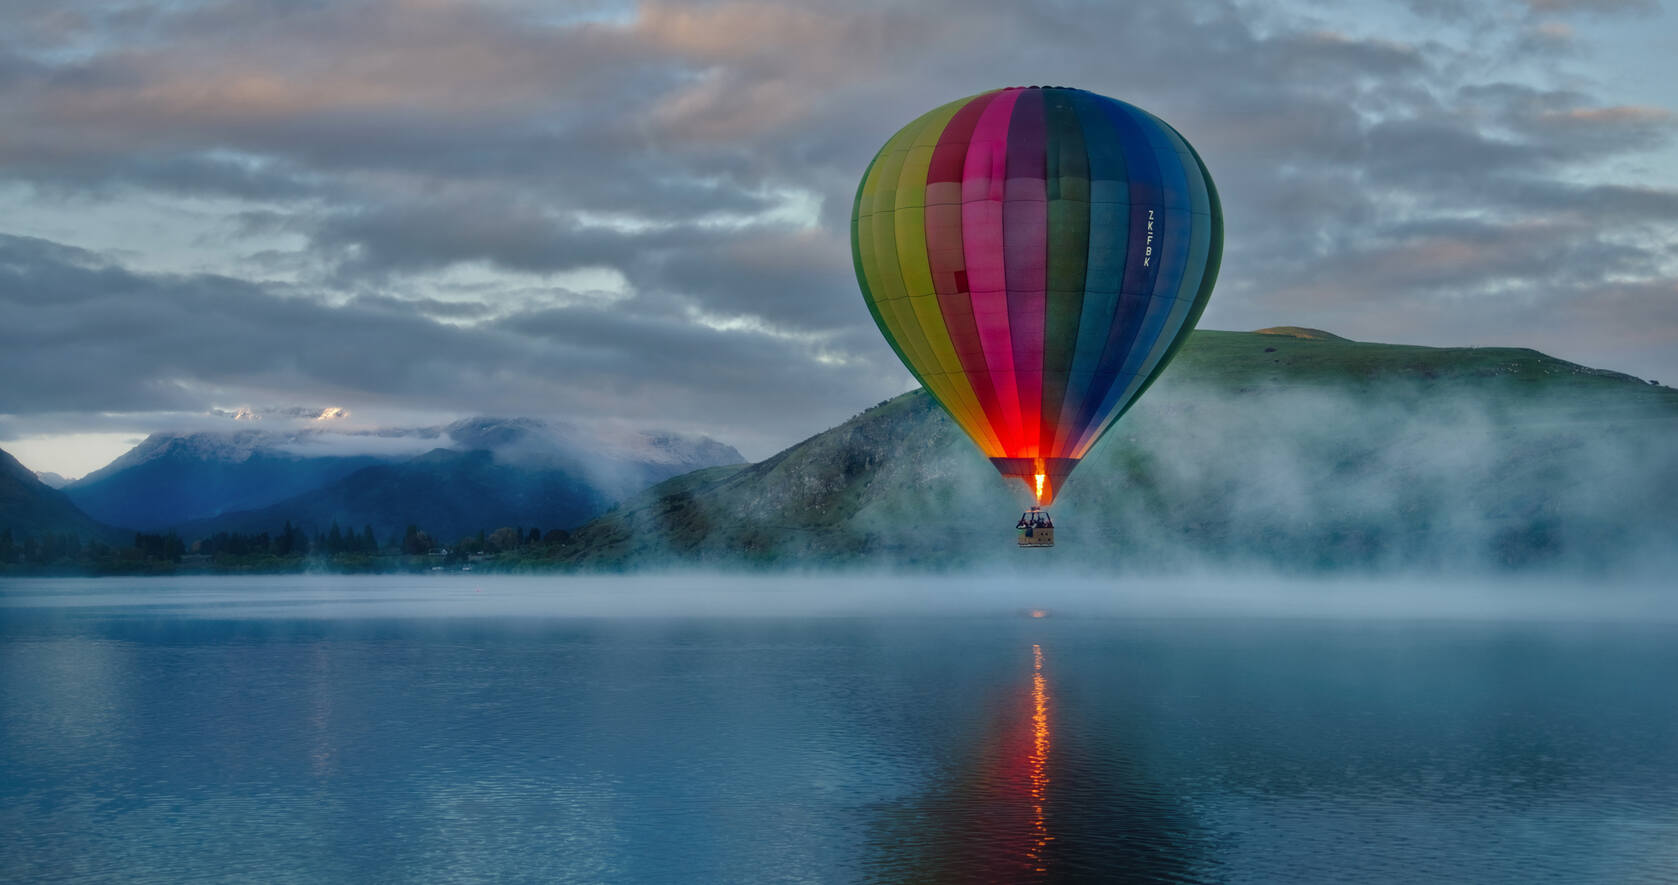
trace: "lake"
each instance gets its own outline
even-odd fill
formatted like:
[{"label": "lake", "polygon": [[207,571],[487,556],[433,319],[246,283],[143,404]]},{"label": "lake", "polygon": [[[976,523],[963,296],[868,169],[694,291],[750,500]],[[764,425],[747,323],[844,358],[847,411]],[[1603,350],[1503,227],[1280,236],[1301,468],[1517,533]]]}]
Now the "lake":
[{"label": "lake", "polygon": [[3,580],[0,591],[0,881],[92,880],[735,882],[751,881],[1664,882],[1678,881],[1678,625],[1578,586],[1422,595],[1402,587],[1071,580],[1050,590],[1011,580],[876,578],[528,578],[453,576]]}]

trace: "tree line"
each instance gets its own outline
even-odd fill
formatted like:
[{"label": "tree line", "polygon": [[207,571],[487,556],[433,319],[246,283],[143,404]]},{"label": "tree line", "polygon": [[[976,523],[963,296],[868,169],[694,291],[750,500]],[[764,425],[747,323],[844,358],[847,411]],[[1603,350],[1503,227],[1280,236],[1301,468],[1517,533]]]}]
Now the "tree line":
[{"label": "tree line", "polygon": [[156,566],[179,562],[186,553],[186,546],[176,533],[136,533],[131,544],[125,546],[108,543],[97,538],[84,541],[78,534],[49,532],[19,534],[8,528],[0,530],[0,569],[30,571],[53,567],[80,567],[85,570],[115,571],[154,570]]},{"label": "tree line", "polygon": [[0,570],[11,572],[118,573],[147,572],[167,573],[186,568],[253,570],[294,570],[302,567],[353,570],[396,570],[443,563],[453,564],[506,554],[535,554],[565,545],[570,534],[561,528],[547,531],[512,525],[464,536],[452,543],[442,543],[413,523],[381,545],[371,525],[346,530],[334,521],[327,530],[310,533],[288,521],[277,532],[218,532],[188,544],[174,531],[156,533],[136,532],[128,545],[85,539],[74,533],[15,533],[10,527],[0,531]]}]

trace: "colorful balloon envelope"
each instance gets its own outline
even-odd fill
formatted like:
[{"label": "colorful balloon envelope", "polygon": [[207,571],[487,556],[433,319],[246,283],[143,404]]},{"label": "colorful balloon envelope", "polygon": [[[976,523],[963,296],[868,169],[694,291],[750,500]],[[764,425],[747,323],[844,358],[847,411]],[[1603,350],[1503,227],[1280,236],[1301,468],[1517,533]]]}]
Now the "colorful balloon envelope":
[{"label": "colorful balloon envelope", "polygon": [[858,282],[876,324],[905,365],[1005,476],[1020,477],[1045,507],[1091,447],[1160,375],[1194,327],[1212,292],[1222,253],[1222,212],[1212,178],[1188,141],[1159,118],[1129,104],[1079,89],[1030,86],[990,91],[941,106],[906,125],[882,147],[863,176],[852,211],[852,244]]}]

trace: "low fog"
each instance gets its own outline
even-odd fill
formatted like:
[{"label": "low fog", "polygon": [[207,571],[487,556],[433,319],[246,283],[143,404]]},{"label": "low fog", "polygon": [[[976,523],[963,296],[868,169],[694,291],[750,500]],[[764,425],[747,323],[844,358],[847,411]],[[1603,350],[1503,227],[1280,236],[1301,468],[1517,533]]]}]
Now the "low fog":
[{"label": "low fog", "polygon": [[1021,483],[1000,478],[972,444],[926,398],[876,410],[721,484],[657,502],[633,504],[582,539],[611,554],[599,563],[624,568],[715,566],[875,569],[1033,575],[1042,570],[1091,575],[1364,575],[1659,576],[1678,566],[1678,421],[1669,390],[1631,383],[1571,384],[1564,378],[1527,386],[1494,378],[1471,384],[1430,384],[1396,379],[1344,385],[1234,388],[1163,381],[1094,448],[1053,503],[1058,545],[1050,550],[1015,550],[1013,524],[1031,499]]},{"label": "low fog", "polygon": [[1124,546],[1165,567],[1235,566],[1243,570],[1278,566],[1291,570],[1330,566],[1377,572],[1643,571],[1674,563],[1678,542],[1678,417],[1672,410],[1558,397],[1522,400],[1484,395],[1439,395],[1437,390],[1386,385],[1380,396],[1307,389],[1279,389],[1245,395],[1162,387],[1157,402],[1139,407],[1090,458],[1114,470],[1124,481],[1070,486],[1063,508],[1069,544],[1093,537]]},{"label": "low fog", "polygon": [[1678,599],[1657,579],[1622,581],[1607,585],[1577,580],[1288,579],[1265,576],[1215,575],[1101,579],[1046,571],[1031,577],[967,577],[889,574],[809,575],[748,575],[689,572],[636,575],[511,576],[507,575],[299,576],[204,576],[110,580],[28,579],[12,580],[0,595],[0,609],[64,609],[134,618],[408,619],[787,618],[1002,617],[1028,619],[1146,618],[1268,618],[1512,621],[1624,621],[1678,623]]}]

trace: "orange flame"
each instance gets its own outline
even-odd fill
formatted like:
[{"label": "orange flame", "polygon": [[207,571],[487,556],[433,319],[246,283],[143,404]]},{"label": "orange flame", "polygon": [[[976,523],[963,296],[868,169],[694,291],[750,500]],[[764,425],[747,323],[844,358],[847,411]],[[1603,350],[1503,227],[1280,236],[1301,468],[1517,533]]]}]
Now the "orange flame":
[{"label": "orange flame", "polygon": [[1046,474],[1042,473],[1035,474],[1036,498],[1040,505],[1043,495]]}]

